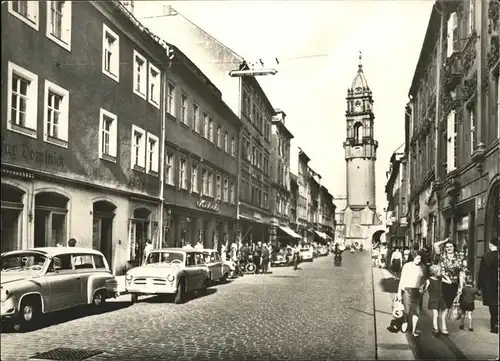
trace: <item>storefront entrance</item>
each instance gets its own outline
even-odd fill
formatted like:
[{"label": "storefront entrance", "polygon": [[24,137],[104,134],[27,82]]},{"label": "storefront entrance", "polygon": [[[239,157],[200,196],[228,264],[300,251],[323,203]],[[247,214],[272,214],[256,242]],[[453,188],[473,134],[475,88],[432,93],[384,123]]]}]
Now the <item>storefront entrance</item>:
[{"label": "storefront entrance", "polygon": [[93,237],[92,244],[93,248],[103,253],[110,267],[112,267],[112,256],[113,254],[112,249],[113,221],[115,214],[116,206],[108,201],[98,201],[93,203]]},{"label": "storefront entrance", "polygon": [[17,188],[7,184],[1,184],[1,244],[0,242],[1,253],[18,249],[21,245],[22,234],[21,230],[22,220],[21,214],[24,206],[23,203],[24,192]]},{"label": "storefront entrance", "polygon": [[34,247],[48,247],[67,244],[67,208],[68,198],[56,192],[43,192],[35,195],[35,217],[34,221],[35,227]]},{"label": "storefront entrance", "polygon": [[491,240],[496,238],[497,240],[500,235],[500,179],[493,182],[488,194],[485,212],[486,219],[485,220],[485,242],[485,252],[489,251],[488,250],[488,245]]}]

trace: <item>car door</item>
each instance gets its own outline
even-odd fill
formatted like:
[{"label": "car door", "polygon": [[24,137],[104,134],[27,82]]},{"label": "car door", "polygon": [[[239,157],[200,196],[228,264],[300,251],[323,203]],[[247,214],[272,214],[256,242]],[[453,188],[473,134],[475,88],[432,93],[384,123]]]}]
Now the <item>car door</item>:
[{"label": "car door", "polygon": [[[89,296],[89,281],[92,282],[91,276],[95,274],[94,258],[92,254],[73,254],[72,259],[77,277],[79,277],[80,282],[80,286],[78,300],[78,304],[86,304]],[[91,284],[90,291],[91,293],[95,287]]]},{"label": "car door", "polygon": [[205,252],[204,255],[205,256],[206,264],[209,269],[210,274],[211,278],[211,281],[216,281],[218,278],[215,262],[214,252]]},{"label": "car door", "polygon": [[199,289],[203,287],[203,283],[205,279],[205,274],[206,274],[205,270],[208,268],[206,263],[205,260],[204,254],[200,252],[197,252],[195,256],[196,268],[196,289]]},{"label": "car door", "polygon": [[212,266],[211,271],[214,276],[214,279],[219,280],[221,279],[223,273],[222,272],[222,260],[220,254],[216,251],[215,250],[212,254]]},{"label": "car door", "polygon": [[186,264],[185,268],[186,276],[186,287],[188,292],[194,290],[196,287],[196,282],[197,272],[195,259],[195,255],[193,252],[190,252],[186,253]]},{"label": "car door", "polygon": [[79,304],[79,298],[81,286],[81,281],[79,277],[75,272],[70,254],[66,255],[60,255],[53,258],[46,274],[46,278],[49,290],[48,297],[48,309],[45,311],[52,311],[72,307]]}]

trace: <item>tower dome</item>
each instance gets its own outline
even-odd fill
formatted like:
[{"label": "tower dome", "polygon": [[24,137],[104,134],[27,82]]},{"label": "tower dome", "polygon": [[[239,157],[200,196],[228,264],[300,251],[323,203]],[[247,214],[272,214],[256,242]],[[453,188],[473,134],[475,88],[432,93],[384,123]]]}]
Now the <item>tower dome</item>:
[{"label": "tower dome", "polygon": [[360,51],[359,57],[359,61],[358,70],[356,75],[352,83],[351,90],[356,91],[363,90],[367,90],[369,89],[368,84],[364,75],[363,69],[362,66],[362,55]]}]

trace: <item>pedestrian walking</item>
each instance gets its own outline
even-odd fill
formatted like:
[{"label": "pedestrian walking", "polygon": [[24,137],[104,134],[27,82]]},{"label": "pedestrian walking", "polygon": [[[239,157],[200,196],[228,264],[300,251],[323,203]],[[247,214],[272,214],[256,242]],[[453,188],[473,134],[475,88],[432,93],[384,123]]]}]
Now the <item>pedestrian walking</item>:
[{"label": "pedestrian walking", "polygon": [[400,251],[399,247],[395,247],[395,249],[392,254],[390,264],[391,262],[391,267],[392,271],[398,275],[400,274],[402,263],[402,258],[403,256],[401,252]]},{"label": "pedestrian walking", "polygon": [[149,255],[149,254],[154,248],[150,239],[147,239],[146,242],[146,244],[143,251],[143,261],[144,263],[147,259]]},{"label": "pedestrian walking", "polygon": [[490,332],[498,334],[499,323],[498,316],[498,297],[498,238],[493,238],[489,243],[489,252],[482,257],[478,276],[478,288],[481,290],[483,299],[483,305],[488,306],[490,314]]},{"label": "pedestrian walking", "polygon": [[260,272],[261,268],[261,263],[262,243],[259,241],[254,249],[253,254],[253,263],[254,263],[256,267],[256,271],[255,272],[256,274]]},{"label": "pedestrian walking", "polygon": [[430,268],[430,276],[427,281],[426,288],[428,292],[429,296],[428,305],[428,309],[432,311],[433,335],[438,336],[440,332],[439,329],[439,323],[438,323],[440,314],[446,309],[446,305],[444,301],[442,289],[440,267],[437,265],[432,265]]},{"label": "pedestrian walking", "polygon": [[293,267],[294,271],[297,270],[298,266],[300,251],[299,246],[300,245],[296,244],[293,249]]},{"label": "pedestrian walking", "polygon": [[204,248],[204,246],[202,242],[200,241],[202,240],[198,240],[194,248],[196,250],[203,250]]},{"label": "pedestrian walking", "polygon": [[268,267],[270,260],[270,253],[268,247],[266,243],[264,243],[262,247],[261,254],[261,258],[262,272],[263,274],[267,274],[268,272]]},{"label": "pedestrian walking", "polygon": [[[441,332],[444,336],[449,334],[447,328],[447,317],[453,305],[453,303],[457,301],[461,294],[464,281],[466,268],[464,267],[463,260],[456,251],[455,245],[447,238],[446,240],[435,242],[434,247],[435,253],[438,260],[437,262],[441,269],[443,297],[447,308],[441,315]],[[444,247],[444,251],[440,249]]]},{"label": "pedestrian walking", "polygon": [[398,288],[398,292],[396,296],[398,300],[402,300],[405,309],[405,313],[411,322],[412,335],[415,337],[419,337],[419,332],[417,332],[417,325],[420,314],[421,297],[425,289],[425,273],[421,265],[422,254],[418,253],[413,257],[413,261],[405,264],[402,270]]},{"label": "pedestrian walking", "polygon": [[478,290],[474,285],[474,281],[472,275],[469,274],[465,276],[465,283],[463,287],[462,292],[460,299],[460,307],[462,312],[461,323],[459,329],[463,330],[465,326],[465,318],[467,318],[469,323],[468,327],[469,331],[473,332],[473,317],[472,317],[475,307],[474,303]]}]

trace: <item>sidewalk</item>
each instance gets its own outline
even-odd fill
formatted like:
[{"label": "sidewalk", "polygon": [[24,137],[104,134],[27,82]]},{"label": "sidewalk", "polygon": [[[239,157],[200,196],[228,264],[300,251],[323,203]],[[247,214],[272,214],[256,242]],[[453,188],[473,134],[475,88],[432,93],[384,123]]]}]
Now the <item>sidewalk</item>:
[{"label": "sidewalk", "polygon": [[407,338],[404,333],[390,333],[387,329],[392,319],[392,305],[397,289],[397,282],[388,270],[373,267],[373,283],[374,293],[376,334],[377,354],[377,359],[382,360],[415,360],[414,354],[409,346]]},{"label": "sidewalk", "polygon": [[[430,359],[469,359],[473,360],[484,359],[498,359],[499,355],[499,342],[498,335],[490,333],[489,322],[489,311],[487,307],[483,305],[481,301],[475,301],[475,310],[473,316],[473,332],[467,331],[467,321],[465,325],[466,330],[459,330],[460,321],[453,321],[449,320],[447,324],[450,336],[441,336],[437,338],[432,335],[432,312],[427,309],[428,299],[428,293],[424,293],[423,307],[418,324],[418,328],[422,331],[418,340],[409,335],[408,339],[410,346],[419,358]],[[374,275],[378,271],[384,274],[386,278],[394,278],[393,274],[387,270],[379,269],[374,268]]]}]

